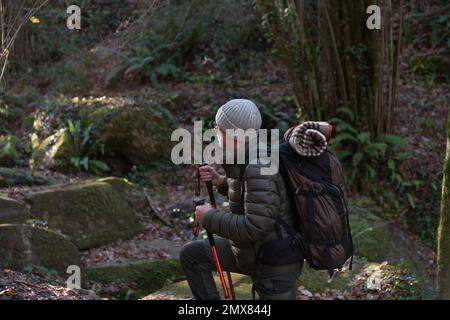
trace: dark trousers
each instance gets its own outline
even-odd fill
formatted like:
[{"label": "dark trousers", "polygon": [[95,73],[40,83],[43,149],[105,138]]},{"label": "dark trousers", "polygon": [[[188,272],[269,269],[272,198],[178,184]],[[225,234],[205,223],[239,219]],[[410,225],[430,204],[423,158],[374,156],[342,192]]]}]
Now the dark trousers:
[{"label": "dark trousers", "polygon": [[[212,273],[216,268],[208,240],[197,240],[189,243],[184,246],[180,253],[180,261],[187,277],[188,282],[195,299],[200,300],[218,300],[220,298]],[[296,289],[295,282],[301,272],[301,265],[288,267],[274,275],[261,277],[251,273],[250,275],[254,283],[254,287],[260,299],[265,300],[293,300],[296,296]],[[219,237],[215,237],[216,247],[221,265],[223,271],[245,274],[238,266],[229,241]]]}]

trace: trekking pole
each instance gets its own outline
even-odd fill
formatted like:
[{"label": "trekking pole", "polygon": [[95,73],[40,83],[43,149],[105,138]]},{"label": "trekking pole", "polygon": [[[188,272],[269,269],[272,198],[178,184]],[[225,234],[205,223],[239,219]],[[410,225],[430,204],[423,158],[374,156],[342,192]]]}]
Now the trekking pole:
[{"label": "trekking pole", "polygon": [[[215,241],[212,234],[207,231],[207,235],[208,239],[211,249],[216,268],[220,278],[223,290],[225,299],[229,299],[230,298],[225,280],[223,274],[216,248]],[[216,204],[211,181],[207,181],[206,184],[212,208],[216,208]],[[198,198],[200,195],[200,173],[197,169],[197,182],[195,188],[195,193]],[[235,295],[231,277],[230,273],[228,271],[228,280],[229,282],[233,300],[235,299]],[[199,224],[194,222],[194,235],[198,235]],[[195,201],[196,206],[204,204],[204,200],[203,199]],[[202,166],[207,165],[203,164]]]},{"label": "trekking pole", "polygon": [[[224,279],[216,249],[215,242],[212,234],[208,232],[207,233],[207,234],[215,259],[218,272],[221,279],[222,285],[224,288],[224,292],[226,292],[226,299],[229,299],[227,290],[225,288],[227,287]],[[211,206],[214,208],[218,207],[217,206],[215,200],[212,183],[211,181],[206,181],[206,185],[208,192],[209,197]],[[231,273],[227,271],[227,276],[231,293],[232,299],[232,301],[236,299],[233,285],[232,280]],[[220,267],[220,272],[219,270]]]}]

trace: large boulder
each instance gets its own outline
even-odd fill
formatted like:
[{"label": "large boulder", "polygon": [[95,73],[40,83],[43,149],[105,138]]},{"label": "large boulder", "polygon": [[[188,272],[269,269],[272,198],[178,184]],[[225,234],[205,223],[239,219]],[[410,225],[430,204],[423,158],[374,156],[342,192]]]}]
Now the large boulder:
[{"label": "large boulder", "polygon": [[19,169],[11,168],[6,168],[0,167],[0,188],[5,188],[9,187],[25,185],[29,186],[34,185],[46,185],[53,184],[54,181],[45,177],[29,173]]},{"label": "large boulder", "polygon": [[130,205],[136,213],[142,213],[149,210],[149,205],[148,201],[144,192],[139,189],[125,178],[113,177],[107,177],[105,178],[98,179],[95,181],[107,183],[112,186]]},{"label": "large boulder", "polygon": [[150,106],[143,107],[139,106],[131,106],[124,108],[119,108],[115,110],[99,109],[94,113],[89,116],[89,123],[95,123],[104,122],[104,124],[98,132],[98,139],[104,144],[105,148],[104,153],[105,161],[116,167],[122,169],[113,160],[118,159],[122,159],[122,164],[135,165],[154,161],[170,155],[171,146],[170,137],[172,130],[172,126],[167,116]]},{"label": "large boulder", "polygon": [[16,223],[19,224],[26,222],[27,214],[28,210],[27,210],[26,206],[13,199],[0,195],[0,224]]},{"label": "large boulder", "polygon": [[149,293],[159,289],[170,283],[179,280],[183,277],[183,273],[179,260],[167,259],[165,260],[145,261],[131,262],[115,265],[111,265],[97,266],[86,270],[87,277],[90,282],[95,285],[98,290],[97,292],[102,295],[120,299],[141,298]]},{"label": "large boulder", "polygon": [[100,181],[86,181],[55,187],[26,195],[26,201],[31,205],[30,214],[48,222],[48,226],[53,229],[59,230],[64,234],[80,249],[86,249],[110,243],[119,239],[129,239],[141,232],[143,228],[128,201],[115,189],[108,183]]},{"label": "large boulder", "polygon": [[49,269],[58,271],[62,275],[66,275],[67,267],[71,265],[76,265],[82,267],[81,261],[76,247],[61,235],[57,233],[43,228],[25,225],[7,224],[2,224],[0,227],[0,269],[6,269],[21,270],[25,267],[32,265],[38,265]]}]

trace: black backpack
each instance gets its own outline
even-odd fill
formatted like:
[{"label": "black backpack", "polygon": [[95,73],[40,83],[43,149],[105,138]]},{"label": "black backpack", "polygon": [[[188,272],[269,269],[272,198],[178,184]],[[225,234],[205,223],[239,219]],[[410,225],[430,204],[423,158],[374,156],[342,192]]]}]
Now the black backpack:
[{"label": "black backpack", "polygon": [[341,165],[336,155],[327,149],[320,155],[316,157],[304,157],[297,153],[288,142],[281,142],[280,147],[280,172],[288,189],[295,230],[285,223],[281,223],[289,234],[298,238],[298,242],[304,258],[314,270],[328,270],[329,276],[333,275],[335,269],[340,269],[350,257],[350,270],[352,265],[353,255],[353,244],[348,215],[347,200],[345,191],[344,178]]}]

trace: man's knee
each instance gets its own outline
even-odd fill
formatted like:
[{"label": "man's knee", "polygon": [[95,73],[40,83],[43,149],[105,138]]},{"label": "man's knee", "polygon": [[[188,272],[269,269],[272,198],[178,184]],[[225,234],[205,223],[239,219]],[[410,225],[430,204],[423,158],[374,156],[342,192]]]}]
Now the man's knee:
[{"label": "man's knee", "polygon": [[179,258],[182,265],[186,265],[194,263],[202,258],[203,252],[203,244],[199,241],[193,241],[184,245],[181,250],[179,254]]}]

